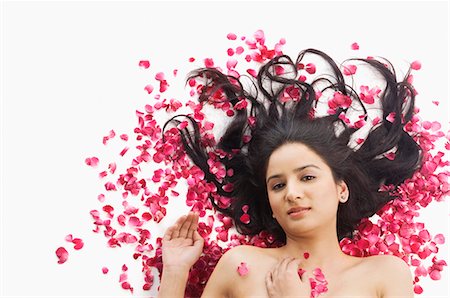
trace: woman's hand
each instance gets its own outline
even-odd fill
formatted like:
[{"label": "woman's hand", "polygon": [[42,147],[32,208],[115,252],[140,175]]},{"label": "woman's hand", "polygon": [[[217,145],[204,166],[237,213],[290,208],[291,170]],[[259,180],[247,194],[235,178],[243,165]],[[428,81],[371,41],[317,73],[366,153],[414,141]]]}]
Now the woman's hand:
[{"label": "woman's hand", "polygon": [[311,288],[309,279],[305,271],[300,279],[298,271],[301,260],[289,257],[281,260],[266,274],[265,282],[269,297],[279,297],[283,296],[300,297],[305,297],[309,298],[311,294]]},{"label": "woman's hand", "polygon": [[191,211],[188,215],[184,215],[179,218],[174,225],[167,229],[162,240],[162,255],[164,270],[172,268],[180,268],[189,270],[201,255],[204,243],[204,239],[199,234],[197,230],[199,216]]}]

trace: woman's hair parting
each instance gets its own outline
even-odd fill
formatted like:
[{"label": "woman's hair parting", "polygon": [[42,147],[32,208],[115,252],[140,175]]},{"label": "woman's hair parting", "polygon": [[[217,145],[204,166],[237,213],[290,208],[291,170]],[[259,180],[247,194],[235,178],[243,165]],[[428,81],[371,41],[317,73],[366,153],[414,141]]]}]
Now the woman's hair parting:
[{"label": "woman's hair parting", "polygon": [[[377,100],[377,107],[370,102],[362,100],[356,91],[344,81],[344,76],[336,63],[326,54],[314,48],[301,51],[295,62],[287,55],[277,56],[262,66],[254,80],[245,89],[243,79],[223,74],[218,68],[202,68],[191,73],[188,79],[203,79],[204,83],[198,99],[203,104],[229,103],[234,109],[234,114],[217,144],[204,144],[198,122],[190,115],[178,115],[169,120],[165,127],[170,123],[180,124],[179,117],[186,117],[192,125],[179,129],[183,147],[193,163],[204,172],[206,180],[216,186],[217,192],[209,198],[215,208],[233,219],[237,230],[242,234],[255,235],[262,231],[267,231],[280,241],[284,243],[286,235],[272,215],[267,193],[265,178],[269,157],[277,148],[286,143],[301,142],[318,154],[332,170],[335,181],[345,181],[350,189],[348,202],[338,205],[337,228],[338,238],[351,237],[361,219],[372,216],[388,202],[396,198],[391,190],[412,176],[421,165],[422,157],[420,148],[411,135],[404,130],[404,126],[413,117],[415,91],[408,81],[409,69],[402,81],[398,82],[393,66],[386,60],[366,59],[349,59],[367,66],[371,72],[381,78],[385,85]],[[299,70],[305,65],[301,62],[307,54],[320,59],[330,69],[330,73],[315,78],[309,84],[299,76]],[[227,175],[217,175],[216,162],[224,165]],[[372,123],[362,138],[355,138],[356,132]],[[369,113],[373,109],[381,115],[376,119],[370,119]],[[328,110],[323,116],[316,115],[323,106]]]}]

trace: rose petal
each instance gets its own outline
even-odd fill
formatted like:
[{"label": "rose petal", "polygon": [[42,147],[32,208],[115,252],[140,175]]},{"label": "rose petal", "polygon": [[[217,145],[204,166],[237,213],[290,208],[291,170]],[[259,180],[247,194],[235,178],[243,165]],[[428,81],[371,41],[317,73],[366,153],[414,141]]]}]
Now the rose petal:
[{"label": "rose petal", "polygon": [[81,250],[79,249],[83,248],[84,244],[82,239],[78,238],[74,238],[72,242],[74,245],[75,243],[74,248],[76,250]]},{"label": "rose petal", "polygon": [[227,35],[227,39],[232,40],[236,40],[237,39],[237,35],[233,33],[228,33]]},{"label": "rose petal", "polygon": [[63,247],[59,247],[55,252],[58,259],[58,264],[62,264],[66,262],[68,258],[68,254],[67,250]]},{"label": "rose petal", "polygon": [[145,69],[149,68],[150,66],[150,62],[147,60],[141,60],[139,63],[139,67],[141,67]]},{"label": "rose petal", "polygon": [[89,166],[93,167],[97,167],[98,163],[99,163],[99,159],[96,157],[90,157],[92,158],[87,158],[85,159],[85,163]]},{"label": "rose petal", "polygon": [[246,263],[245,262],[241,262],[237,269],[237,271],[240,276],[244,276],[248,274],[249,272],[249,270]]},{"label": "rose petal", "polygon": [[416,70],[420,70],[421,68],[421,62],[416,60],[417,61],[413,61],[411,64],[411,69]]}]

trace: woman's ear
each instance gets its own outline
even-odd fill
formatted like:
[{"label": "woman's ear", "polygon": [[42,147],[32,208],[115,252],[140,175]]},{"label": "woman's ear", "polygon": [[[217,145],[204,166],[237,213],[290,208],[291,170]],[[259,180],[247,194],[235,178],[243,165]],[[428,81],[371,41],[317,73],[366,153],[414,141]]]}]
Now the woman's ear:
[{"label": "woman's ear", "polygon": [[339,201],[342,203],[344,203],[348,201],[349,195],[349,190],[347,185],[345,181],[343,180],[341,180],[338,184],[338,191]]}]

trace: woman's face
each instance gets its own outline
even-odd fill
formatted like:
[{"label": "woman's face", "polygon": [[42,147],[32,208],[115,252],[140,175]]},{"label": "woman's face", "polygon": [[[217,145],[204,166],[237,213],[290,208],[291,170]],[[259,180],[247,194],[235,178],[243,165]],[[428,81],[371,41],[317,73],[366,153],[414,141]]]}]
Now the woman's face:
[{"label": "woman's face", "polygon": [[270,157],[266,174],[266,183],[269,200],[273,215],[288,236],[302,236],[307,232],[322,228],[331,228],[336,229],[337,208],[341,197],[348,198],[348,192],[347,185],[343,182],[336,183],[329,167],[317,154],[302,143],[289,143],[283,145],[275,150]]}]

